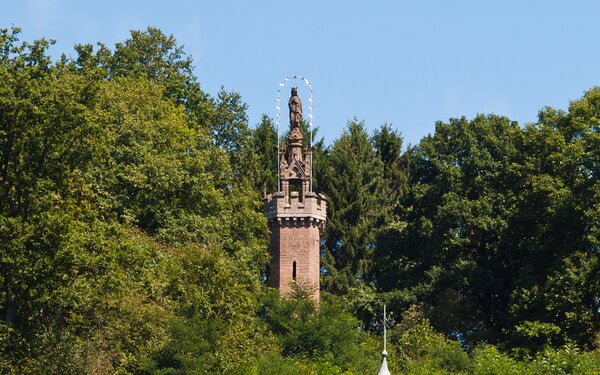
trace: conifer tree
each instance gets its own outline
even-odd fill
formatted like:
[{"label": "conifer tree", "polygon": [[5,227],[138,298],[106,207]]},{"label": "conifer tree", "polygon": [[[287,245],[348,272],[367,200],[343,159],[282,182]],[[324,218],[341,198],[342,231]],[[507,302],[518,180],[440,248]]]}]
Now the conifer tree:
[{"label": "conifer tree", "polygon": [[328,157],[327,168],[324,174],[323,192],[329,197],[328,210],[328,221],[325,234],[325,256],[323,260],[326,270],[323,280],[324,288],[340,293],[345,293],[360,280],[368,280],[375,243],[375,234],[378,228],[384,224],[387,219],[389,211],[388,197],[383,195],[385,190],[384,171],[384,163],[377,156],[363,122],[356,120],[351,121],[339,139],[334,142]]}]

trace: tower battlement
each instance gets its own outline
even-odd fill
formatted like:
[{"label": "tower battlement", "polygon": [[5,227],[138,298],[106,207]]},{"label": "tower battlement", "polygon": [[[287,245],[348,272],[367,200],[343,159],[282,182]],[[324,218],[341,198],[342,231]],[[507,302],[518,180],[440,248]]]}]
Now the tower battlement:
[{"label": "tower battlement", "polygon": [[287,197],[283,191],[272,194],[268,194],[264,199],[264,213],[268,220],[280,220],[295,219],[308,220],[317,223],[324,223],[326,220],[326,210],[327,206],[325,196],[312,192],[305,193],[303,198],[299,192],[292,191]]}]

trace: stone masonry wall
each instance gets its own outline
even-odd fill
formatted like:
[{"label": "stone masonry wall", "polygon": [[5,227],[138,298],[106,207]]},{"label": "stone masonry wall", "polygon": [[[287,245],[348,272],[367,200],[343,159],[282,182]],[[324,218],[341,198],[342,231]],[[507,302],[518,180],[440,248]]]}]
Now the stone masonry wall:
[{"label": "stone masonry wall", "polygon": [[[272,258],[270,266],[269,284],[273,287],[279,288],[282,295],[287,296],[292,293],[292,282],[297,282],[304,287],[308,286],[313,292],[313,301],[319,302],[320,254],[320,231],[318,223],[308,220],[294,220],[290,219],[274,222],[271,226],[272,233],[271,240],[271,252]],[[296,280],[293,279],[293,266],[296,261]]]}]

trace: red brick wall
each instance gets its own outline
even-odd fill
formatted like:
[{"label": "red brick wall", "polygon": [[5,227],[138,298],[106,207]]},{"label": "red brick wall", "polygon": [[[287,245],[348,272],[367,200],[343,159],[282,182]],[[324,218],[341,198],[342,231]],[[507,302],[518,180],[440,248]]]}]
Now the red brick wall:
[{"label": "red brick wall", "polygon": [[308,220],[301,220],[293,221],[287,220],[279,222],[273,219],[271,227],[271,258],[269,280],[269,284],[273,287],[279,288],[283,296],[289,295],[292,291],[291,286],[294,260],[296,264],[296,270],[297,282],[310,283],[315,290],[312,298],[318,302],[319,298],[320,256],[320,235],[318,225]]}]

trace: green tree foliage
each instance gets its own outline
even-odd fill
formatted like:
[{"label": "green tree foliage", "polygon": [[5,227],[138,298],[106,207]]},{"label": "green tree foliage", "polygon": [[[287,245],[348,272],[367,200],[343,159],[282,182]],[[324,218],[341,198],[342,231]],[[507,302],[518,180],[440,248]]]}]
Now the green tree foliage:
[{"label": "green tree foliage", "polygon": [[388,124],[383,124],[380,128],[375,130],[372,139],[376,154],[384,162],[384,177],[387,187],[382,194],[391,196],[390,200],[397,208],[400,199],[406,194],[408,187],[408,175],[406,169],[406,155],[402,155],[403,137]]},{"label": "green tree foliage", "polygon": [[253,181],[257,178],[258,162],[252,142],[252,132],[248,127],[248,121],[246,113],[247,105],[243,103],[239,93],[231,92],[227,92],[222,88],[218,95],[210,122],[211,136],[213,143],[229,157],[235,182],[247,179]]},{"label": "green tree foliage", "polygon": [[557,346],[572,342],[591,349],[595,334],[600,330],[598,291],[600,287],[598,276],[598,242],[595,234],[597,226],[598,159],[595,141],[598,133],[598,108],[600,96],[597,88],[585,93],[582,99],[572,102],[567,113],[547,108],[540,112],[538,124],[525,128],[529,146],[525,149],[524,176],[526,189],[521,195],[527,204],[517,216],[526,232],[518,235],[528,239],[525,250],[536,258],[526,263],[520,287],[513,292],[511,311],[515,324],[511,332],[515,346],[535,349],[548,345]]},{"label": "green tree foliage", "polygon": [[451,119],[449,123],[437,123],[435,134],[425,138],[410,151],[410,191],[402,201],[397,221],[386,228],[378,239],[376,277],[379,287],[387,292],[387,298],[401,307],[419,301],[426,303],[428,315],[434,326],[449,334],[459,334],[472,344],[482,340],[518,348],[520,354],[573,342],[590,349],[598,328],[598,248],[594,235],[595,201],[597,175],[594,170],[594,147],[586,143],[597,134],[597,121],[593,111],[598,90],[591,90],[582,100],[571,103],[569,114],[546,108],[541,112],[539,122],[522,128],[502,117],[481,115],[472,120]]},{"label": "green tree foliage", "polygon": [[[0,304],[3,315],[3,372],[28,373],[44,370],[52,373],[111,372],[136,372],[144,362],[148,367],[175,336],[184,336],[180,327],[201,327],[196,334],[219,338],[203,358],[214,371],[226,371],[249,359],[253,349],[267,341],[257,338],[252,294],[259,290],[258,269],[266,260],[266,227],[258,201],[245,180],[237,175],[248,172],[245,166],[235,171],[230,151],[217,142],[210,123],[200,124],[170,93],[174,87],[187,87],[186,67],[178,63],[179,56],[168,53],[174,44],[163,46],[157,30],[148,30],[152,37],[147,46],[135,38],[150,36],[138,32],[112,55],[101,48],[92,65],[90,55],[80,57],[77,63],[64,60],[54,65],[46,55],[47,41],[18,45],[17,31],[2,30],[2,84],[0,141],[2,150],[0,231],[2,239],[0,273],[3,299]],[[239,99],[222,94],[216,102],[208,101],[214,114],[240,131],[229,128],[241,143],[246,141],[245,114]],[[129,58],[140,51],[155,58]],[[151,66],[166,70],[161,74]]]},{"label": "green tree foliage", "polygon": [[340,372],[360,373],[368,369],[375,373],[378,366],[378,346],[371,339],[369,334],[359,332],[360,322],[341,308],[339,300],[332,296],[326,297],[322,302],[318,312],[310,301],[305,299],[284,300],[268,294],[264,303],[264,310],[261,314],[272,333],[276,336],[283,355],[299,359],[308,358],[316,362],[316,367],[337,368]]},{"label": "green tree foliage", "polygon": [[382,255],[380,285],[387,290],[395,290],[393,299],[406,305],[417,300],[426,300],[432,309],[430,315],[435,325],[450,333],[455,331],[476,336],[475,340],[495,340],[495,335],[501,334],[508,291],[517,266],[510,255],[512,249],[505,247],[500,239],[507,224],[506,213],[512,205],[510,190],[514,184],[514,176],[510,171],[517,153],[516,148],[520,135],[518,126],[505,118],[494,116],[480,116],[473,120],[453,119],[448,124],[437,123],[435,135],[424,138],[411,152],[411,190],[405,199],[401,225],[389,228],[386,235],[380,239],[380,251]]},{"label": "green tree foliage", "polygon": [[111,76],[128,76],[141,77],[162,85],[166,88],[165,96],[175,102],[183,103],[185,99],[189,98],[189,91],[196,81],[193,71],[193,65],[191,57],[186,57],[182,47],[178,46],[174,37],[164,35],[158,28],[150,27],[146,31],[133,30],[129,39],[124,42],[116,44],[114,52],[106,62],[106,66]]},{"label": "green tree foliage", "polygon": [[448,339],[442,334],[435,331],[427,320],[414,304],[404,313],[402,321],[392,329],[389,336],[392,346],[389,352],[394,356],[394,362],[399,363],[406,373],[436,373],[471,373],[472,362],[468,355],[462,349],[457,341]]},{"label": "green tree foliage", "polygon": [[323,191],[328,197],[328,220],[325,236],[325,257],[323,261],[327,270],[323,278],[324,288],[338,292],[345,293],[361,279],[367,281],[371,269],[376,229],[385,224],[390,210],[389,197],[383,194],[385,190],[384,173],[384,163],[377,157],[366,129],[364,123],[354,120],[348,124],[347,128],[339,139],[335,141],[328,156],[327,169],[323,178]]},{"label": "green tree foliage", "polygon": [[54,61],[46,54],[53,41],[19,42],[19,29],[0,29],[0,373],[31,373],[166,374],[209,373],[246,374],[375,374],[380,363],[381,325],[377,317],[384,302],[392,310],[388,348],[392,373],[423,374],[598,374],[600,338],[600,181],[600,88],[591,89],[565,111],[543,108],[536,123],[521,127],[503,116],[483,115],[437,123],[435,132],[402,154],[402,136],[386,124],[369,136],[362,121],[353,120],[330,148],[313,132],[314,190],[327,194],[330,208],[323,243],[323,289],[320,308],[303,298],[307,293],[300,286],[290,300],[260,284],[260,272],[267,260],[268,231],[259,197],[276,189],[277,133],[266,115],[255,129],[249,129],[245,105],[240,94],[222,89],[214,98],[203,92],[182,47],[155,27],[135,32],[112,50],[103,45],[76,45],[77,58]]},{"label": "green tree foliage", "polygon": [[247,125],[246,106],[237,92],[228,92],[223,89],[218,93],[217,98],[213,98],[201,90],[200,85],[193,73],[193,61],[177,43],[174,37],[165,35],[161,30],[150,26],[145,31],[132,30],[130,39],[116,44],[114,52],[99,42],[99,49],[94,53],[92,45],[77,45],[76,49],[79,55],[76,61],[69,64],[72,69],[87,72],[95,72],[105,78],[125,77],[146,80],[161,87],[164,97],[176,105],[182,105],[189,126],[204,131],[208,131],[211,141],[231,159],[232,172],[238,177],[236,181],[253,173],[257,165],[250,145],[250,131]]},{"label": "green tree foliage", "polygon": [[271,118],[264,114],[261,121],[253,131],[252,138],[253,144],[252,148],[256,153],[258,166],[255,187],[259,191],[264,195],[273,192],[277,191],[278,185],[278,169],[277,130]]},{"label": "green tree foliage", "polygon": [[141,365],[143,373],[161,373],[178,374],[214,372],[219,373],[243,373],[239,369],[254,365],[257,352],[270,352],[274,343],[253,313],[258,309],[256,296],[258,292],[249,289],[246,279],[237,275],[245,265],[229,257],[221,249],[188,244],[184,247],[174,249],[173,257],[175,261],[172,268],[168,272],[171,277],[169,287],[178,297],[178,315],[168,322],[168,338],[161,343],[162,345],[143,359]]},{"label": "green tree foliage", "polygon": [[524,360],[518,360],[505,353],[500,352],[497,347],[485,344],[476,346],[469,354],[463,350],[458,341],[448,338],[433,328],[420,307],[413,305],[402,315],[402,320],[388,331],[389,341],[388,348],[391,373],[414,374],[524,374],[597,374],[600,362],[600,356],[591,352],[583,352],[572,346],[548,349],[540,352],[535,356]]},{"label": "green tree foliage", "polygon": [[[31,46],[4,46],[11,54],[2,66],[2,166],[2,209],[1,213],[2,253],[1,276],[4,299],[1,304],[4,317],[3,332],[10,333],[5,351],[9,358],[7,366],[15,372],[33,372],[43,369],[58,373],[78,372],[108,366],[115,361],[127,369],[132,358],[153,347],[161,336],[161,326],[170,315],[171,308],[168,302],[156,304],[149,300],[149,294],[143,284],[156,285],[162,280],[155,267],[161,262],[153,261],[158,249],[146,242],[137,243],[143,236],[134,229],[121,226],[112,212],[109,200],[105,195],[107,185],[99,186],[94,176],[105,158],[111,130],[105,126],[99,104],[104,84],[89,77],[68,71],[64,66],[52,66],[44,53],[47,44],[41,41]],[[16,38],[2,38],[7,42],[16,44]],[[136,318],[144,323],[135,324]]]}]

